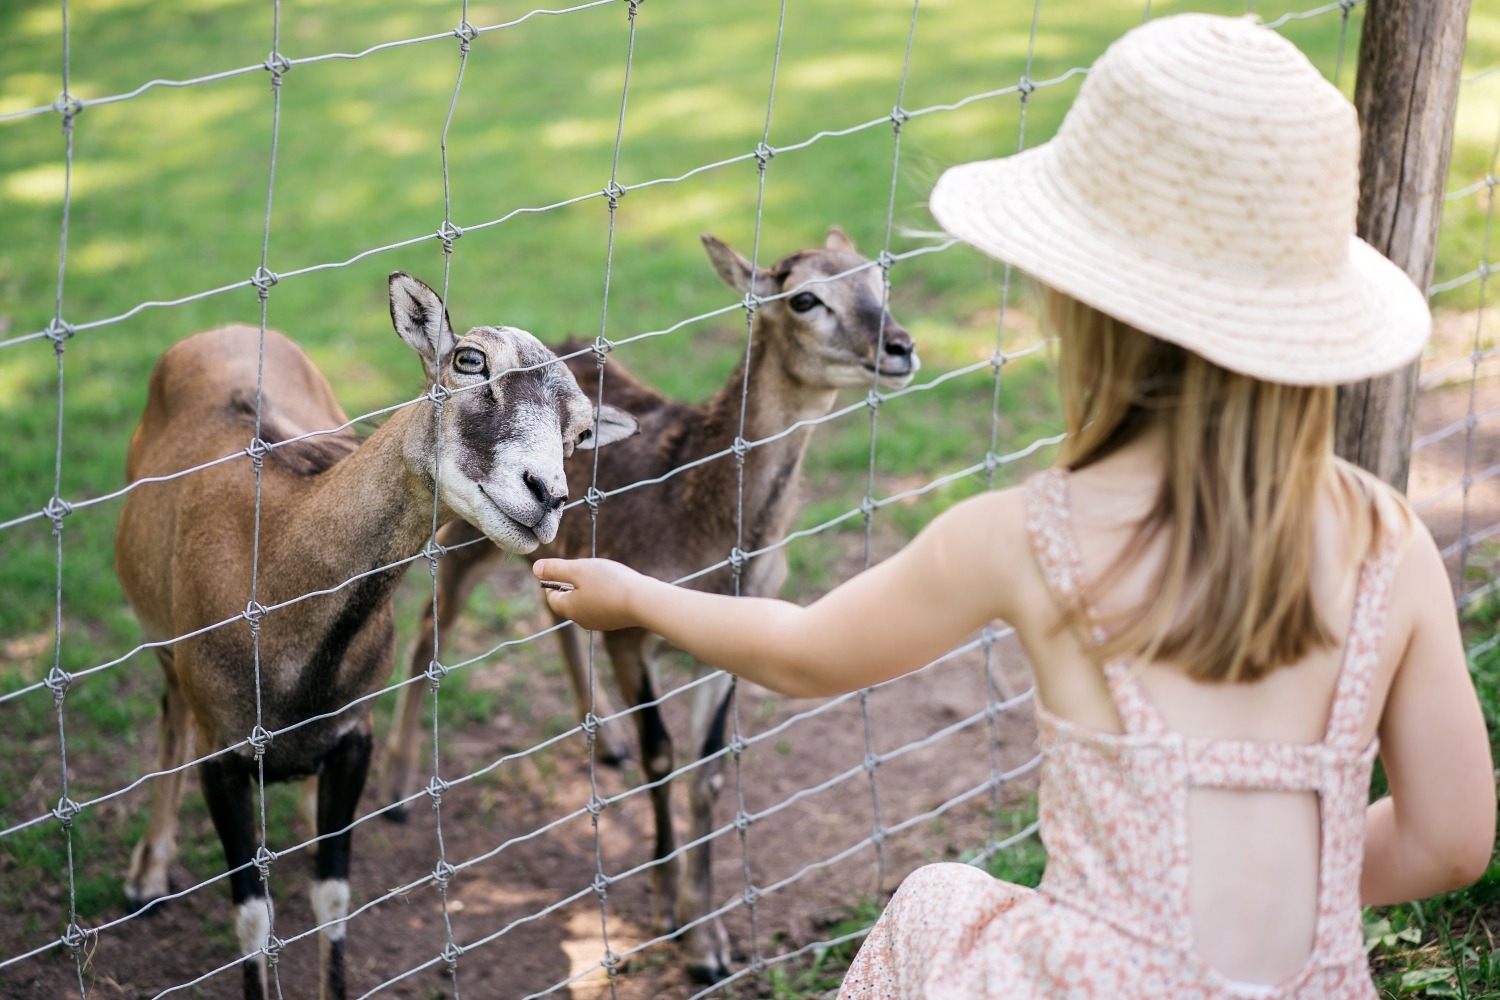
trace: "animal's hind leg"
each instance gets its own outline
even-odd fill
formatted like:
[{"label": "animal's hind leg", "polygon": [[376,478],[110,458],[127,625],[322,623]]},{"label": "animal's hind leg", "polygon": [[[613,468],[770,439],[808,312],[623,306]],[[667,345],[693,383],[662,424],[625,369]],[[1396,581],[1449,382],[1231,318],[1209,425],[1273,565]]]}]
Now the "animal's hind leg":
[{"label": "animal's hind leg", "polygon": [[[726,930],[717,918],[698,923],[712,908],[711,842],[705,841],[686,851],[684,879],[678,899],[678,926],[692,926],[685,934],[683,944],[690,974],[703,983],[715,982],[730,974],[729,945]],[[711,757],[725,747],[726,720],[730,704],[730,676],[721,674],[698,689],[693,708],[693,728],[701,760]],[[689,804],[690,816],[688,842],[698,842],[713,831],[713,810],[723,786],[725,759],[721,756],[699,765],[692,771],[689,786]]]},{"label": "animal's hind leg", "polygon": [[[499,554],[499,550],[475,528],[463,521],[454,521],[441,526],[437,536],[439,545],[460,547],[450,549],[437,563],[437,631],[439,650],[443,650],[450,630],[480,575],[479,571]],[[381,803],[393,803],[409,797],[417,790],[418,758],[424,745],[421,729],[428,685],[416,682],[405,684],[398,689],[396,705],[378,782],[378,792]],[[434,626],[433,602],[424,600],[422,619],[408,652],[406,678],[417,678],[426,672],[432,659]],[[405,805],[384,812],[388,819],[402,821],[407,817]]]},{"label": "animal's hind leg", "polygon": [[269,939],[270,915],[259,870],[251,863],[255,855],[256,837],[248,773],[240,763],[222,758],[212,758],[201,763],[198,769],[204,797],[224,851],[234,909],[234,925],[244,963],[244,995],[247,1000],[266,1000],[267,988],[264,950]]},{"label": "animal's hind leg", "polygon": [[317,820],[319,839],[316,860],[316,881],[311,891],[315,922],[322,927],[319,938],[321,1000],[345,1000],[345,924],[350,898],[348,879],[352,833],[350,829],[367,774],[371,753],[372,737],[367,724],[346,734],[325,759],[318,783]]},{"label": "animal's hind leg", "polygon": [[176,853],[177,825],[184,785],[187,778],[185,764],[192,757],[195,743],[195,730],[185,696],[179,684],[170,648],[161,648],[156,651],[163,668],[165,680],[160,727],[159,770],[164,773],[153,781],[148,826],[134,850],[124,886],[129,910],[134,911],[170,893],[169,870]]}]

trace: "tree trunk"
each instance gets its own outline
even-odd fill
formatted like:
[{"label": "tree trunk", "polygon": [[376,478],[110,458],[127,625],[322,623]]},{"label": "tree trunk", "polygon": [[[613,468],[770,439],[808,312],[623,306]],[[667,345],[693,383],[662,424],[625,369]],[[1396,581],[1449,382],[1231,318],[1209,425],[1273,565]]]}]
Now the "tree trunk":
[{"label": "tree trunk", "polygon": [[[1357,233],[1402,268],[1422,290],[1430,286],[1451,148],[1469,0],[1368,0],[1361,42],[1355,96],[1362,132],[1361,176]],[[1339,388],[1335,438],[1336,452],[1404,491],[1407,483],[1418,374],[1417,362],[1398,372]]]}]

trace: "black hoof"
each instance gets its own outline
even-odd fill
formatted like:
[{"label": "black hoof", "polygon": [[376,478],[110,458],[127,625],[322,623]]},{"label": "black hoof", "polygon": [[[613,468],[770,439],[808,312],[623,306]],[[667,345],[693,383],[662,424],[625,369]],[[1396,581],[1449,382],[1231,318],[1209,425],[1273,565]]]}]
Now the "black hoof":
[{"label": "black hoof", "polygon": [[695,962],[689,964],[688,971],[690,978],[696,983],[702,985],[710,985],[718,982],[730,976],[730,971],[726,963],[719,959],[714,959],[707,962]]}]

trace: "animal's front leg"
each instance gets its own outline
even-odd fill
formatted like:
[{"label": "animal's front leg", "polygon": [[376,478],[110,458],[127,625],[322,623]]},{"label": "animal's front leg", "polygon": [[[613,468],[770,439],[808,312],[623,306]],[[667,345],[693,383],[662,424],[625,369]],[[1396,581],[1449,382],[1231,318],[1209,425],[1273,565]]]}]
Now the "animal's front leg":
[{"label": "animal's front leg", "polygon": [[619,688],[633,708],[638,733],[642,768],[651,787],[650,792],[654,815],[655,833],[653,880],[655,889],[653,913],[658,932],[669,932],[676,929],[677,896],[682,862],[676,856],[676,841],[671,812],[671,783],[666,779],[673,769],[674,757],[672,742],[662,719],[644,646],[650,634],[638,629],[625,629],[604,634],[606,646]]},{"label": "animal's front leg", "polygon": [[371,754],[372,738],[367,721],[365,725],[346,734],[325,759],[318,783],[317,820],[319,839],[316,860],[316,881],[311,892],[315,921],[322,927],[319,938],[321,1000],[345,1000],[344,942],[350,895],[348,881],[352,832],[350,828],[367,775]]},{"label": "animal's front leg", "polygon": [[[450,521],[439,529],[437,543],[450,549],[437,561],[436,620],[432,601],[424,601],[422,617],[407,652],[407,678],[409,682],[427,672],[433,657],[435,627],[440,652],[446,656],[448,634],[485,568],[500,552],[479,530],[463,521]],[[413,795],[418,789],[418,775],[429,770],[431,742],[424,739],[422,727],[428,684],[414,681],[398,688],[397,699],[378,780],[378,795],[382,804],[397,803]],[[400,823],[408,817],[408,805],[404,804],[387,810],[383,815],[388,819]],[[425,749],[428,754],[425,767],[421,758]]]},{"label": "animal's front leg", "polygon": [[244,993],[246,1000],[266,1000],[267,988],[264,950],[270,934],[270,913],[259,871],[252,863],[256,850],[256,838],[248,772],[236,762],[217,757],[199,764],[199,775],[206,804],[223,847],[234,909],[234,922],[241,953],[245,956]]}]

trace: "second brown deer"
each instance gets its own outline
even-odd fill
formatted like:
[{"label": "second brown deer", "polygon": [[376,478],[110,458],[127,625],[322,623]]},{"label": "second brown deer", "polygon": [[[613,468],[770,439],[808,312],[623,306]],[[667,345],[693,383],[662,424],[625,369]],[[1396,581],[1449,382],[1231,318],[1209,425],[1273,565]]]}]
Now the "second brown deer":
[{"label": "second brown deer", "polygon": [[[912,338],[889,312],[883,272],[860,254],[843,229],[832,227],[823,247],[793,253],[760,269],[720,240],[705,234],[702,242],[719,277],[735,291],[757,297],[749,354],[712,398],[698,406],[667,399],[611,359],[605,370],[603,401],[636,417],[642,433],[598,454],[596,484],[592,460],[568,463],[569,489],[580,496],[592,485],[605,492],[666,474],[696,459],[732,448],[738,436],[757,444],[744,452],[743,488],[734,455],[687,469],[652,485],[613,495],[599,505],[596,526],[585,515],[567,519],[555,540],[536,549],[528,558],[603,555],[662,579],[675,580],[725,560],[735,546],[750,553],[783,539],[799,510],[797,480],[814,421],[830,413],[840,389],[896,388],[908,384],[920,366]],[[652,663],[661,640],[640,629],[602,634],[616,682],[636,721],[642,766],[650,783],[655,823],[655,921],[662,933],[684,927],[682,942],[689,969],[701,981],[720,980],[729,970],[729,943],[720,922],[706,917],[711,908],[710,845],[706,842],[678,855],[666,777],[674,767],[673,743],[657,707]],[[440,646],[480,572],[501,553],[483,540],[448,551],[438,565],[437,624]],[[412,698],[403,704],[390,738],[382,796],[389,802],[413,791],[420,702]],[[695,698],[692,726],[696,760],[714,755],[724,746],[728,677],[720,674]],[[688,843],[707,837],[712,828],[712,810],[723,780],[722,756],[692,771]],[[737,592],[758,597],[777,594],[786,576],[786,558],[780,548],[744,563]],[[578,629],[570,625],[558,632],[581,716],[590,706],[586,662]],[[586,392],[598,384],[597,360],[581,343],[558,347]],[[430,603],[408,666],[415,674],[429,668],[433,623]],[[734,572],[726,567],[696,578],[686,585],[709,592],[734,593]],[[439,532],[439,542],[449,547],[480,538],[469,525],[453,521]]]}]

